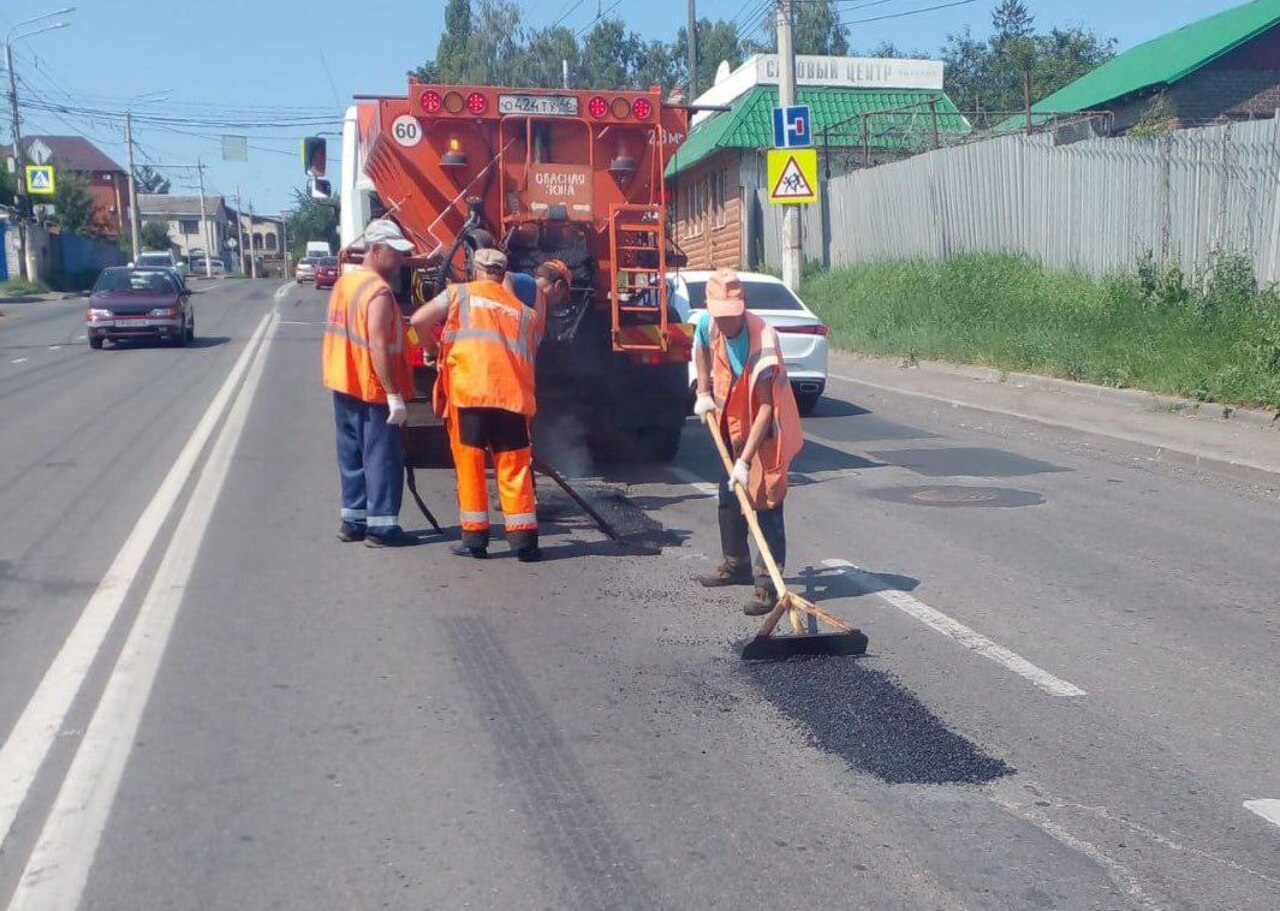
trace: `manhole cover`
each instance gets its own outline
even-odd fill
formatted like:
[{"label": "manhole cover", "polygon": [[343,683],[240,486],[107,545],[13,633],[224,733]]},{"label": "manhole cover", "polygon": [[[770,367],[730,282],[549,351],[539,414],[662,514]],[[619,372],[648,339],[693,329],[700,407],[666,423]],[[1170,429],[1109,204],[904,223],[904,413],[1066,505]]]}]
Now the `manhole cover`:
[{"label": "manhole cover", "polygon": [[1046,500],[1041,494],[1011,488],[956,486],[901,487],[885,488],[868,491],[869,495],[888,502],[937,507],[992,507],[1003,508],[1042,505]]}]

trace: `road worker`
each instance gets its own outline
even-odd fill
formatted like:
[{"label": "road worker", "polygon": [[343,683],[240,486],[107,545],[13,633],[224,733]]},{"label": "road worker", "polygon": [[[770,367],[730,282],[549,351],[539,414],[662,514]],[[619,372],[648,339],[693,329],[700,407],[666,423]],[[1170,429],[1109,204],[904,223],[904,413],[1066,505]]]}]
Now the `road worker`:
[{"label": "road worker", "polygon": [[412,393],[412,376],[405,354],[405,328],[389,283],[399,272],[403,255],[414,248],[394,222],[382,219],[372,222],[364,234],[365,252],[362,266],[339,277],[331,293],[323,345],[323,384],[333,392],[338,465],[341,483],[342,505],[338,538],[345,542],[364,540],[369,547],[402,546],[417,543],[417,539],[404,533],[399,524],[404,472],[400,426],[408,417],[404,396]]},{"label": "road worker", "polygon": [[534,278],[539,289],[543,294],[550,309],[559,309],[569,304],[571,295],[572,273],[562,260],[552,259],[543,263],[534,270]]},{"label": "road worker", "polygon": [[474,252],[472,282],[452,285],[412,315],[411,324],[420,337],[427,337],[432,326],[444,322],[439,359],[441,370],[435,399],[444,412],[456,469],[463,541],[453,551],[462,556],[486,558],[490,535],[489,504],[485,469],[487,454],[492,453],[508,542],[522,563],[541,560],[534,492],[529,424],[535,412],[535,354],[545,328],[545,307],[528,308],[503,284],[508,260],[500,250],[485,247]]},{"label": "road worker", "polygon": [[780,569],[786,561],[786,541],[783,510],[789,465],[804,443],[797,405],[786,372],[776,331],[759,317],[747,310],[743,286],[735,271],[720,269],[706,282],[706,308],[696,324],[694,350],[697,373],[696,416],[714,415],[726,446],[736,459],[729,478],[720,482],[718,514],[723,560],[716,572],[699,580],[708,587],[755,583],[753,596],[743,608],[749,617],[769,613],[779,597],[762,559],[757,558],[753,580],[748,540],[749,528],[732,488],[743,487],[756,511],[765,540]]}]

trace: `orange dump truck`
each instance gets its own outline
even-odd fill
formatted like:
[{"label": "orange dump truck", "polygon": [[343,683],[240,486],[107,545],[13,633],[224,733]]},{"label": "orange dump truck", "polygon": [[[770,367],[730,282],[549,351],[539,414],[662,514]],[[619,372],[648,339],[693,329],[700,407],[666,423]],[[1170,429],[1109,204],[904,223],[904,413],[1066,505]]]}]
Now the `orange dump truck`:
[{"label": "orange dump truck", "polygon": [[[392,217],[415,245],[396,292],[405,315],[453,282],[466,280],[478,230],[489,232],[506,252],[512,272],[531,272],[546,259],[564,260],[573,274],[571,303],[549,313],[548,333],[538,356],[539,417],[535,425],[535,445],[553,450],[566,442],[600,457],[641,461],[668,460],[675,455],[689,400],[687,373],[692,331],[670,307],[665,276],[681,257],[669,242],[664,169],[687,131],[688,109],[665,104],[657,87],[645,92],[556,90],[422,84],[411,80],[406,97],[358,97],[345,118],[342,155],[341,236],[343,262],[360,260],[362,231],[373,217]],[[429,405],[434,366],[419,348],[413,351],[417,389],[405,442],[410,465],[438,464],[448,451]]]}]

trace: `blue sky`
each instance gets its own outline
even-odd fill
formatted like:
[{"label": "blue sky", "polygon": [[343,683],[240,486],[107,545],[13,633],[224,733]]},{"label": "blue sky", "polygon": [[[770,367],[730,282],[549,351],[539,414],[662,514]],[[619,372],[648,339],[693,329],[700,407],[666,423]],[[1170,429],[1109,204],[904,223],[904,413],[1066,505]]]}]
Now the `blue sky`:
[{"label": "blue sky", "polygon": [[[151,0],[6,0],[0,7],[0,29],[71,3],[79,8],[67,17],[73,26],[17,43],[16,71],[23,79],[20,98],[38,93],[61,104],[71,95],[82,107],[119,110],[124,98],[161,89],[173,89],[170,101],[140,108],[177,116],[222,116],[250,107],[299,109],[336,118],[353,93],[403,93],[406,71],[434,53],[442,23],[443,0],[364,0],[361,4],[331,0],[233,0],[197,5]],[[289,204],[292,188],[301,185],[297,146],[304,129],[276,128],[251,135],[249,162],[222,162],[217,134],[236,131],[213,127],[189,128],[205,136],[182,135],[142,125],[134,133],[143,158],[163,164],[188,164],[201,157],[208,165],[208,190],[233,196],[238,186],[259,212],[277,212]],[[1110,0],[1027,0],[1039,27],[1082,23],[1119,39],[1121,49],[1235,4],[1229,0]],[[948,34],[970,24],[977,35],[986,34],[995,0],[977,0],[971,4],[908,17],[851,25],[854,48],[869,48],[886,39],[904,48],[935,52]],[[82,133],[123,165],[125,145],[118,125],[74,115],[24,114],[24,133]],[[614,10],[646,37],[671,38],[686,14],[686,0],[623,0]],[[596,16],[598,0],[531,0],[522,4],[526,25],[543,26],[563,16],[565,24],[585,30]],[[848,20],[935,6],[940,0],[887,0],[859,11],[869,0],[844,0]],[[735,19],[757,7],[760,0],[699,0],[699,16]],[[194,175],[172,170],[176,193],[194,188]],[[602,0],[606,12],[614,0]]]}]

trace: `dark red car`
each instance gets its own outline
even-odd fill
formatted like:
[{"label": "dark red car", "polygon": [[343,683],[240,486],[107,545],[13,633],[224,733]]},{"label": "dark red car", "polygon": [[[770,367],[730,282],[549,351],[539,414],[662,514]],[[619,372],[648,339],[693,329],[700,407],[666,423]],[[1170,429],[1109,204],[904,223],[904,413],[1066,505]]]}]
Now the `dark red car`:
[{"label": "dark red car", "polygon": [[315,288],[320,289],[332,288],[336,282],[339,274],[338,258],[331,256],[318,258],[315,262],[314,271]]}]

